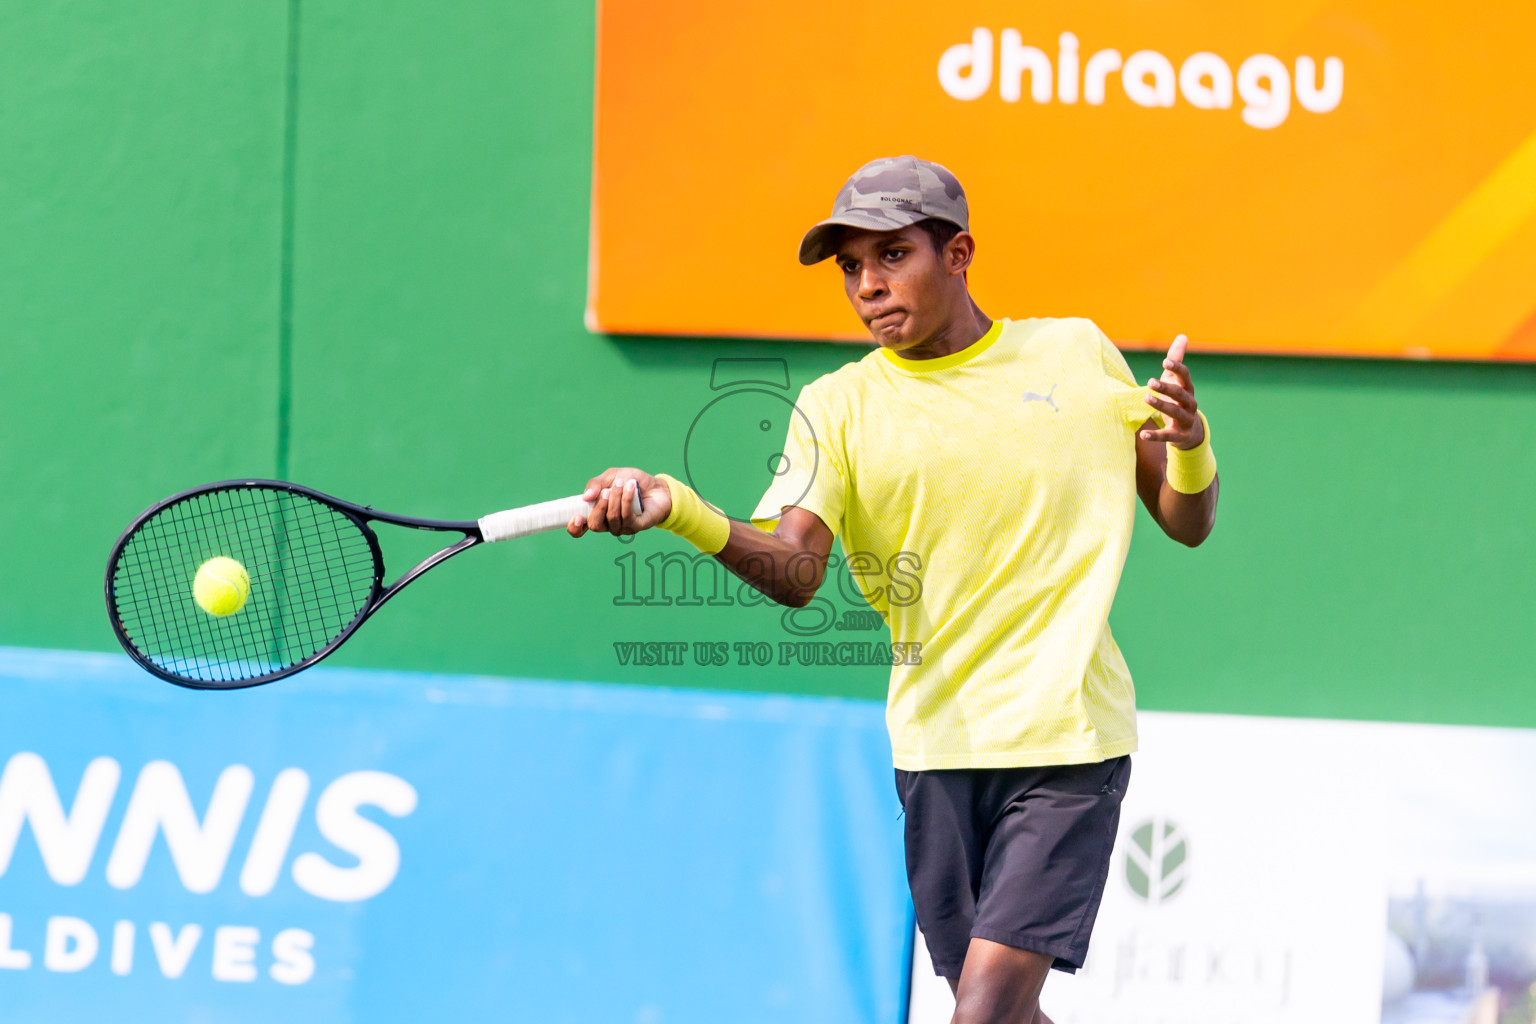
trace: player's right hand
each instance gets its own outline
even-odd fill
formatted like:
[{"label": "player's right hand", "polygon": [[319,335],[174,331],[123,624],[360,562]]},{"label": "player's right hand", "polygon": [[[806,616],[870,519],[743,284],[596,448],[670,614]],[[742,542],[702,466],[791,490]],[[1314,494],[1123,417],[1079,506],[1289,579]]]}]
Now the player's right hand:
[{"label": "player's right hand", "polygon": [[[641,470],[631,467],[609,468],[589,481],[582,496],[595,503],[587,516],[574,516],[567,525],[567,532],[573,537],[580,537],[589,531],[605,532],[617,535],[631,535],[658,525],[668,517],[672,509],[671,494],[664,482]],[[639,490],[642,509],[640,516],[633,515],[632,504],[636,486]]]}]

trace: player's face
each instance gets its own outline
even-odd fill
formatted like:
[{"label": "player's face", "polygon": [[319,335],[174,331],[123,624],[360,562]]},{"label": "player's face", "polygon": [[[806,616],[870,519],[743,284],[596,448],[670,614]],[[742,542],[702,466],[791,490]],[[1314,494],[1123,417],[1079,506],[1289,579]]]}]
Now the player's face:
[{"label": "player's face", "polygon": [[845,291],[853,307],[875,340],[882,346],[898,352],[930,339],[944,327],[952,306],[950,291],[954,286],[954,277],[924,229],[914,225],[888,232],[846,229],[835,260],[843,273]]}]

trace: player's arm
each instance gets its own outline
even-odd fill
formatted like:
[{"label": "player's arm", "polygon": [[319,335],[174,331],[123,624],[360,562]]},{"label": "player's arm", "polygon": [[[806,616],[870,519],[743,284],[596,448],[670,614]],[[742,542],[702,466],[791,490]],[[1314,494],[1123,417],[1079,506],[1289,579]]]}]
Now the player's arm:
[{"label": "player's arm", "polygon": [[1154,416],[1143,423],[1137,434],[1137,488],[1142,501],[1154,519],[1168,536],[1188,546],[1197,546],[1205,540],[1214,526],[1220,479],[1215,476],[1199,493],[1185,493],[1171,486],[1168,479],[1168,445],[1187,452],[1197,450],[1206,440],[1205,424],[1198,414],[1191,374],[1184,361],[1187,339],[1181,334],[1174,342],[1163,364],[1162,377],[1148,382],[1152,392],[1146,399],[1148,405],[1162,413],[1162,418]]},{"label": "player's arm", "polygon": [[822,583],[834,535],[817,515],[803,508],[791,506],[784,509],[774,533],[767,533],[748,523],[731,520],[728,544],[715,557],[738,577],[778,603],[796,607],[806,607]]},{"label": "player's arm", "polygon": [[[767,533],[748,523],[730,520],[728,539],[714,557],[745,582],[778,603],[801,608],[808,604],[823,580],[834,534],[816,514],[792,505],[784,510],[774,533]],[[610,469],[590,480],[582,497],[596,502],[587,517],[573,517],[566,531],[577,538],[590,531],[627,535],[657,526],[667,520],[673,509],[671,493],[664,481],[633,467]],[[634,516],[631,499],[638,486],[643,510],[639,516]],[[627,481],[623,487],[611,487],[607,500],[596,500],[601,491],[619,479]]]}]

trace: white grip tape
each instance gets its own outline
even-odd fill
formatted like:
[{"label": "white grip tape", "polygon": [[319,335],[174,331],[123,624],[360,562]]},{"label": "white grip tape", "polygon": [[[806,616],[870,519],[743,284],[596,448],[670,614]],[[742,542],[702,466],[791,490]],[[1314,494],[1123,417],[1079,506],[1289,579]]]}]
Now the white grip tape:
[{"label": "white grip tape", "polygon": [[[497,542],[522,537],[563,527],[576,515],[586,516],[596,503],[585,500],[580,494],[490,514],[479,519],[478,523],[483,539],[487,542]],[[638,517],[642,510],[637,486],[632,505],[632,513]],[[601,493],[605,499],[610,490],[606,487]]]}]

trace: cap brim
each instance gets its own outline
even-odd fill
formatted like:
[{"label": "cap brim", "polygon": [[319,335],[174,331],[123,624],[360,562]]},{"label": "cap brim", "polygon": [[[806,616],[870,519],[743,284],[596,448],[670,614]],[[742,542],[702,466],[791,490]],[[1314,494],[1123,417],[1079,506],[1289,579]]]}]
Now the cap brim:
[{"label": "cap brim", "polygon": [[898,230],[931,216],[919,211],[854,209],[823,221],[812,227],[804,236],[799,248],[799,262],[805,265],[813,265],[835,255],[840,228],[849,227],[880,232]]}]

